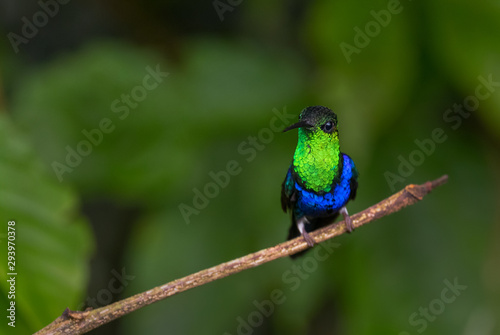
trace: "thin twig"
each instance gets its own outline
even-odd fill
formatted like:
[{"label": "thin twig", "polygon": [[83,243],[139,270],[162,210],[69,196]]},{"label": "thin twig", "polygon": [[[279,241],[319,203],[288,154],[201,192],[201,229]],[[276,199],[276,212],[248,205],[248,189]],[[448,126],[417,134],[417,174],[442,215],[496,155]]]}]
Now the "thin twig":
[{"label": "thin twig", "polygon": [[[283,257],[302,251],[308,247],[303,238],[301,237],[277,245],[213,267],[195,273],[125,299],[97,309],[80,312],[66,309],[61,316],[35,334],[41,335],[50,334],[82,334],[145,306],[179,293],[265,263]],[[447,182],[449,176],[445,175],[435,180],[419,185],[409,185],[399,192],[359,213],[351,216],[353,223],[356,228],[418,202],[434,188]],[[345,221],[338,224],[333,224],[311,233],[311,237],[318,243],[342,234],[346,232]]]}]

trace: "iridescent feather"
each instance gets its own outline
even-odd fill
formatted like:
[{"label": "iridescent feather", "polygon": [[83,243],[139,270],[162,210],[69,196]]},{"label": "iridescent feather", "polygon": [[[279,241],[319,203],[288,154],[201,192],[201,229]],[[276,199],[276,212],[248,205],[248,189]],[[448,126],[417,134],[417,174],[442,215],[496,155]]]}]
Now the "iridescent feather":
[{"label": "iridescent feather", "polygon": [[281,202],[284,212],[290,211],[292,224],[289,231],[288,240],[302,235],[309,245],[313,246],[314,242],[308,233],[333,222],[341,212],[346,220],[348,230],[352,231],[352,223],[345,207],[348,201],[355,198],[358,184],[358,172],[351,158],[347,155],[340,152],[339,139],[337,125],[337,115],[327,108],[322,106],[312,106],[304,109],[299,116],[299,122],[289,127],[285,131],[299,127],[298,141],[293,160],[282,185]]}]

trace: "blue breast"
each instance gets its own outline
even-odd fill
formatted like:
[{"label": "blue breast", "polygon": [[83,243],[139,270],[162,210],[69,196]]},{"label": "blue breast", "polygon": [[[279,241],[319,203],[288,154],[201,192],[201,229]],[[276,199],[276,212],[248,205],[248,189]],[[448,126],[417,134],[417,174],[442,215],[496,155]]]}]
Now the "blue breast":
[{"label": "blue breast", "polygon": [[328,216],[334,214],[348,202],[351,192],[350,186],[353,173],[354,163],[348,155],[343,154],[343,167],[340,182],[333,187],[331,191],[322,195],[319,195],[314,192],[308,191],[303,188],[297,183],[294,185],[297,191],[297,200],[295,208],[295,215],[299,217],[304,215],[309,216]]}]

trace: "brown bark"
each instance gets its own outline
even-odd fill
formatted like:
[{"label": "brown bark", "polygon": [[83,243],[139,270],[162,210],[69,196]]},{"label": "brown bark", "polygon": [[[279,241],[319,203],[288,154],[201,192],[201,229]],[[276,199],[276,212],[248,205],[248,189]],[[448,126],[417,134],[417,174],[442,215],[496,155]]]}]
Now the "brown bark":
[{"label": "brown bark", "polygon": [[[123,316],[138,309],[179,293],[211,282],[242,271],[303,250],[308,247],[304,239],[300,237],[277,245],[192,274],[103,307],[82,312],[66,309],[61,316],[35,334],[82,334]],[[449,176],[445,175],[435,180],[419,185],[410,184],[402,190],[363,211],[351,216],[355,228],[402,209],[419,201],[433,189],[447,182]],[[341,221],[313,232],[309,235],[318,243],[342,234],[346,232],[345,222]]]}]

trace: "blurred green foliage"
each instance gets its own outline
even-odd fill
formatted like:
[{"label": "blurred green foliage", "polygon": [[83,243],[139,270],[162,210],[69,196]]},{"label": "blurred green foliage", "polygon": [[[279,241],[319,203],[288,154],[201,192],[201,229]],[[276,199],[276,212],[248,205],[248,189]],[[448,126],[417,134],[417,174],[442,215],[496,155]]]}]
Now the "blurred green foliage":
[{"label": "blurred green foliage", "polygon": [[[57,317],[66,307],[79,308],[84,300],[90,257],[89,224],[77,210],[78,203],[110,198],[125,207],[141,207],[141,214],[123,244],[123,254],[115,269],[133,275],[121,296],[128,296],[216,264],[284,241],[290,220],[279,207],[280,186],[293,153],[297,135],[270,130],[277,113],[297,115],[307,105],[326,104],[339,114],[341,148],[353,158],[360,173],[358,198],[348,206],[352,214],[377,202],[410,183],[421,183],[447,173],[451,180],[420,203],[333,241],[339,244],[326,260],[318,261],[312,252],[295,262],[284,259],[235,275],[140,310],[118,321],[120,334],[180,334],[418,334],[500,334],[499,211],[500,88],[495,83],[500,83],[500,8],[496,2],[410,2],[380,1],[334,2],[323,0],[295,7],[284,3],[244,3],[225,13],[223,23],[213,8],[209,18],[234,29],[229,37],[221,33],[182,35],[182,42],[165,55],[163,43],[146,46],[121,38],[93,38],[70,52],[58,52],[50,59],[24,69],[21,56],[14,57],[4,46],[5,61],[19,70],[3,69],[9,114],[0,118],[0,205],[3,223],[14,218],[19,228],[19,320],[23,332],[34,332]],[[178,205],[194,206],[192,198],[214,180],[210,173],[223,171],[232,160],[242,169],[186,222]],[[454,104],[464,104],[484,83],[480,78],[492,78],[491,94],[467,115],[453,112]],[[74,167],[68,165],[67,154],[82,148],[88,132],[101,133]],[[442,290],[455,281],[468,287],[450,303],[443,303]],[[153,89],[146,89],[145,78],[158,68],[166,74]],[[268,316],[258,306],[266,305],[276,291],[282,292],[282,303],[274,304]],[[401,174],[401,160],[411,161],[421,156],[409,174]],[[443,143],[429,142],[436,127],[443,130]],[[53,162],[69,166],[60,183]],[[343,42],[359,51],[346,56]],[[431,318],[421,314],[422,307],[431,310]],[[460,125],[447,119],[446,115],[458,118]],[[427,154],[417,143],[428,143]],[[107,132],[100,130],[103,120],[108,124]],[[388,172],[400,178],[388,180]],[[3,276],[0,288],[7,292]]]},{"label": "blurred green foliage", "polygon": [[[92,244],[88,224],[78,215],[76,194],[71,188],[54,180],[27,142],[3,112],[0,116],[0,194],[0,210],[3,227],[0,237],[2,262],[0,262],[0,301],[5,311],[10,305],[10,301],[15,301],[16,316],[16,330],[25,334],[30,333],[44,326],[67,306],[76,305],[81,301],[89,275],[88,270],[88,260]],[[13,321],[4,317],[1,327],[9,328],[6,323]],[[16,281],[6,282],[13,277],[7,273],[17,273]],[[10,263],[6,262],[8,255],[15,257]],[[9,232],[7,222],[14,221]],[[7,241],[12,248],[8,250]]]}]

